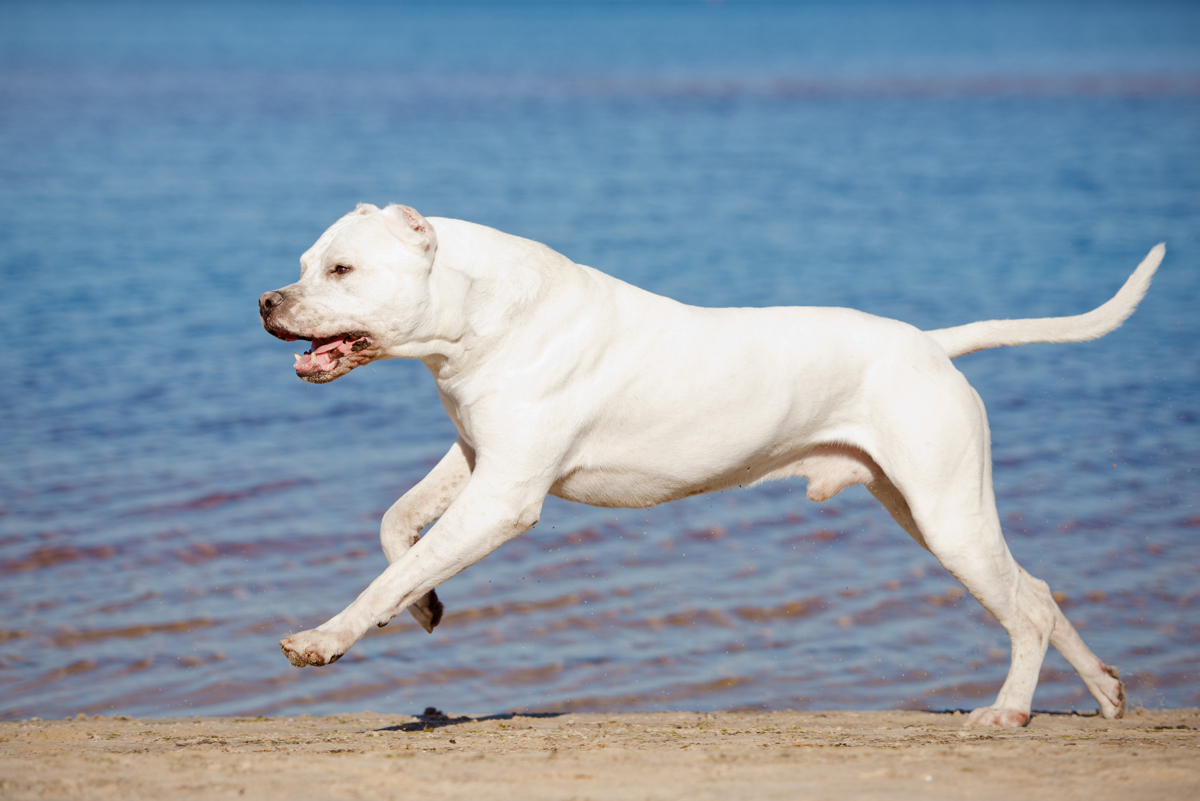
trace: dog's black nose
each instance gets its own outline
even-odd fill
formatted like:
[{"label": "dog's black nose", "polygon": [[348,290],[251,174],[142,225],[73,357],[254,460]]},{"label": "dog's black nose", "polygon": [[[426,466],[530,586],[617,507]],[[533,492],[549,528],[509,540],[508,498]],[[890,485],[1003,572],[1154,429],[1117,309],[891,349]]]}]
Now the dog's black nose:
[{"label": "dog's black nose", "polygon": [[284,295],[277,291],[268,291],[260,296],[259,301],[260,311],[260,315],[265,318],[272,310],[282,304],[284,300]]}]

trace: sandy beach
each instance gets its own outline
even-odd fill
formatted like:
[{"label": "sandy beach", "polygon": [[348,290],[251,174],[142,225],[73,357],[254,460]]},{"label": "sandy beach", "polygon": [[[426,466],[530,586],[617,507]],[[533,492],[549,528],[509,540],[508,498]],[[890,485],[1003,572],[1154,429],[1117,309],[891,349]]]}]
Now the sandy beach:
[{"label": "sandy beach", "polygon": [[963,713],[883,712],[746,712],[453,716],[430,710],[419,716],[365,713],[320,717],[137,719],[95,716],[59,721],[0,722],[0,795],[4,798],[410,798],[415,794],[442,799],[733,799],[853,798],[988,799],[1034,798],[1191,799],[1200,794],[1200,709],[1132,711],[1125,719],[1110,722],[1091,715],[1037,714],[1027,729],[999,731],[962,729]]}]

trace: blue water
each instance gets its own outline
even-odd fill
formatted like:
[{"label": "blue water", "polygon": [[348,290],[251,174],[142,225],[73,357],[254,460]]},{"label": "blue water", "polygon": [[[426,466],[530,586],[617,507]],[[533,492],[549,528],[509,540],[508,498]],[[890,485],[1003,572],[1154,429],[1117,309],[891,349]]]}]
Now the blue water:
[{"label": "blue water", "polygon": [[[821,506],[806,502],[802,480],[692,499],[646,511],[599,510],[550,499],[538,527],[442,587],[448,617],[431,637],[405,616],[364,639],[335,667],[295,670],[275,641],[337,613],[386,565],[376,538],[380,514],[440,458],[455,436],[420,363],[383,362],[321,387],[294,378],[291,350],[261,331],[256,296],[296,279],[298,255],[355,202],[406,202],[427,215],[464,218],[547,243],[574,260],[697,305],[844,305],[934,328],[979,319],[1081,313],[1108,298],[1155,242],[1168,242],[1167,260],[1139,311],[1120,330],[1094,343],[988,351],[958,361],[990,408],[1000,512],[1016,558],[1050,584],[1092,648],[1126,675],[1133,705],[1200,704],[1200,313],[1200,7],[1190,3],[860,3],[131,4],[0,3],[0,331],[5,343],[0,490],[0,716],[225,714],[603,709],[967,708],[990,702],[1007,669],[1007,636],[859,487]],[[1065,661],[1050,656],[1035,708],[1093,708]]]}]

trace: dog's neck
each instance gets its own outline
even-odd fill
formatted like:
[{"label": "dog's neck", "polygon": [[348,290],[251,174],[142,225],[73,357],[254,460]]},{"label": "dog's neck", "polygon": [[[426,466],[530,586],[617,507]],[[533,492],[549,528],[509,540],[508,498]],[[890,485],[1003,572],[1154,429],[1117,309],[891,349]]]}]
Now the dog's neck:
[{"label": "dog's neck", "polygon": [[[545,246],[483,226],[458,220],[435,218],[431,222],[437,231],[438,247],[429,277],[430,308],[437,311],[431,317],[436,323],[436,330],[422,331],[420,335],[403,346],[404,357],[421,359],[438,381],[448,380],[460,374],[512,332],[516,330],[554,283],[554,274],[545,271]],[[565,266],[574,266],[564,257],[559,256]],[[532,265],[541,261],[541,269]]]}]

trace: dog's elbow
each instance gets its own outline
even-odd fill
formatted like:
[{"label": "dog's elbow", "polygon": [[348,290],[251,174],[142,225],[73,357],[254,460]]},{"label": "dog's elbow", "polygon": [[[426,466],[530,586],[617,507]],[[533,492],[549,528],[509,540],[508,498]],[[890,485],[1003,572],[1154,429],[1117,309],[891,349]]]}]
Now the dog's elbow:
[{"label": "dog's elbow", "polygon": [[514,532],[514,536],[524,532],[532,528],[539,522],[542,503],[538,503],[529,505],[517,511],[515,515],[511,516],[511,527]]},{"label": "dog's elbow", "polygon": [[539,520],[543,501],[525,504],[504,502],[496,505],[492,510],[492,520],[495,534],[502,541],[506,541],[523,533],[534,527]]}]

